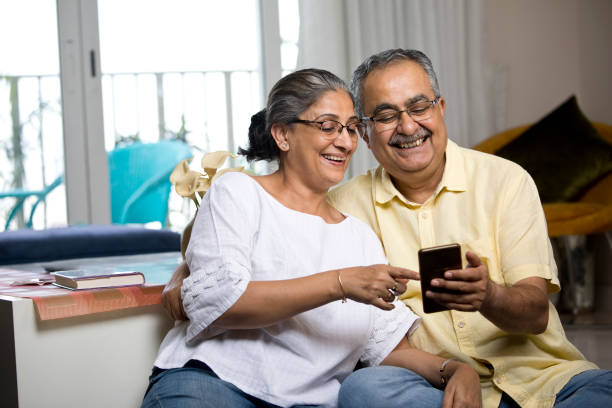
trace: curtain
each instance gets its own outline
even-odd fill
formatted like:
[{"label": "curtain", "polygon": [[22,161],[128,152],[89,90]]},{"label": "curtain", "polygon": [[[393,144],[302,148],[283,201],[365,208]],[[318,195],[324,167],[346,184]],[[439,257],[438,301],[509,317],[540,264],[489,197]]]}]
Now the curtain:
[{"label": "curtain", "polygon": [[[494,133],[496,127],[500,126],[498,110],[500,97],[494,97],[501,87],[494,88],[494,77],[485,65],[483,55],[484,43],[483,0],[300,0],[300,35],[297,68],[315,67],[330,70],[348,82],[353,71],[367,56],[391,48],[408,48],[419,49],[428,55],[438,76],[441,94],[446,100],[445,118],[449,137],[460,145],[470,147]],[[361,140],[346,177],[353,177],[377,165],[376,160]]]}]

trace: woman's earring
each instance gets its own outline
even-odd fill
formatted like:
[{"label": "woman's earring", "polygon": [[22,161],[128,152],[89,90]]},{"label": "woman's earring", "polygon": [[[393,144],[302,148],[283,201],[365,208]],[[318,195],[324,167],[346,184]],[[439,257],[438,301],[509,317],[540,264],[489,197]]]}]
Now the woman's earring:
[{"label": "woman's earring", "polygon": [[282,143],[281,146],[282,149],[284,150],[288,150],[288,144],[286,143]]}]

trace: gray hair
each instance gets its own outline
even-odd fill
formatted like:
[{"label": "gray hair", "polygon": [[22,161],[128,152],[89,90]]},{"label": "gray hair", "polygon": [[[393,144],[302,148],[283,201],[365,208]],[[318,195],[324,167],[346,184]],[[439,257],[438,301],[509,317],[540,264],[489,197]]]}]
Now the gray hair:
[{"label": "gray hair", "polygon": [[246,156],[248,161],[257,160],[275,161],[279,158],[280,152],[270,132],[271,127],[275,123],[289,124],[320,99],[323,94],[329,91],[345,90],[355,104],[355,102],[345,82],[329,71],[311,68],[295,71],[280,79],[273,87],[268,95],[267,108],[252,116],[249,131],[249,148],[239,148],[238,153]]},{"label": "gray hair", "polygon": [[354,72],[350,84],[350,88],[355,100],[355,111],[359,117],[364,116],[362,97],[362,90],[363,82],[370,73],[376,69],[382,68],[394,62],[405,60],[412,61],[420,65],[428,75],[434,94],[436,98],[440,97],[439,87],[437,77],[430,59],[422,52],[418,50],[408,49],[390,49],[371,56],[359,65]]},{"label": "gray hair", "polygon": [[277,82],[269,93],[266,110],[266,120],[268,132],[274,123],[281,123],[288,124],[311,106],[317,102],[323,94],[329,91],[344,90],[352,97],[345,82],[331,72],[325,70],[310,68],[292,72]]}]

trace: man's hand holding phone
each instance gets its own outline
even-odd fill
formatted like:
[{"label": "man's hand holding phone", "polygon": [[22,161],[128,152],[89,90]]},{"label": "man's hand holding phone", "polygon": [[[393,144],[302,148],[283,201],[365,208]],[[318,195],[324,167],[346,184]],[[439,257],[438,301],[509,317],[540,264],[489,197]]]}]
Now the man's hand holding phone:
[{"label": "man's hand holding phone", "polygon": [[[442,277],[435,277],[430,280],[430,289],[423,292],[423,302],[426,303],[425,299],[432,300],[437,304],[446,309],[453,309],[461,311],[478,311],[492,298],[495,287],[489,279],[488,268],[474,252],[466,251],[466,258],[468,265],[463,269],[448,269],[444,272]],[[424,276],[422,272],[422,280]]]}]

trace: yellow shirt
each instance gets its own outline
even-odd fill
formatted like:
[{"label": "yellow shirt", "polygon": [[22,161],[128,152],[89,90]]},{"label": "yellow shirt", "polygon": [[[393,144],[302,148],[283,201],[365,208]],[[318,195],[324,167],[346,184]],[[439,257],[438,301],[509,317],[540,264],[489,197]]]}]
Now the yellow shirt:
[{"label": "yellow shirt", "polygon": [[[394,186],[388,173],[380,166],[329,192],[329,200],[338,209],[361,219],[370,225],[381,239],[390,264],[418,271],[417,252],[420,248],[457,242],[461,245],[463,255],[467,249],[475,252],[487,264],[490,279],[498,284],[509,286],[526,277],[541,277],[547,280],[549,293],[559,291],[557,272],[547,232],[546,223],[536,187],[530,176],[518,165],[498,157],[459,147],[449,139],[446,151],[446,164],[442,180],[435,193],[423,204],[409,202]],[[413,346],[445,358],[457,358],[471,365],[480,374],[484,407],[498,407],[503,390],[523,407],[552,407],[556,395],[573,375],[598,366],[584,360],[584,356],[566,339],[556,308],[549,301],[549,322],[545,332],[538,335],[512,335],[498,328],[478,312],[447,311],[424,315],[419,282],[410,282],[407,290],[401,297],[412,310],[423,318],[421,325],[409,338]]]}]

